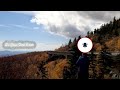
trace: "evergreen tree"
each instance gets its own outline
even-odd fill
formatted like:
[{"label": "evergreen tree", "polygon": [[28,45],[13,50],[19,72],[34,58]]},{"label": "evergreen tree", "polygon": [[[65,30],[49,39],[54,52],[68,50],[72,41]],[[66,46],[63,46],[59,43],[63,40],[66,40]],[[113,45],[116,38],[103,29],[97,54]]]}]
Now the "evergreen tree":
[{"label": "evergreen tree", "polygon": [[103,60],[102,53],[98,54],[96,58],[96,62],[95,71],[96,79],[104,79],[104,69]]},{"label": "evergreen tree", "polygon": [[119,33],[117,29],[115,29],[114,35],[117,36],[119,36]]},{"label": "evergreen tree", "polygon": [[79,37],[78,35],[78,40],[82,39],[81,38],[81,34]]},{"label": "evergreen tree", "polygon": [[93,35],[93,32],[91,31],[90,35]]},{"label": "evergreen tree", "polygon": [[71,44],[72,43],[70,38],[68,45],[69,48]]},{"label": "evergreen tree", "polygon": [[71,79],[75,79],[76,77],[77,68],[76,67],[76,62],[78,59],[78,58],[81,54],[81,53],[78,49],[77,45],[78,41],[81,37],[82,36],[78,36],[77,40],[76,37],[74,39],[72,44],[71,45],[72,52],[73,50],[74,52],[72,56],[73,57],[69,59],[70,68],[69,66],[69,68],[65,67],[64,70],[64,74],[63,72],[64,79],[69,79],[67,78]]},{"label": "evergreen tree", "polygon": [[94,35],[97,33],[95,28],[94,33]]},{"label": "evergreen tree", "polygon": [[77,41],[75,36],[75,39],[73,41],[73,45],[76,45],[77,42],[75,41]]},{"label": "evergreen tree", "polygon": [[90,33],[90,32],[88,30],[87,35],[88,37]]},{"label": "evergreen tree", "polygon": [[39,66],[40,67],[38,67],[40,72],[42,73],[41,77],[43,78],[41,79],[47,79],[48,74],[47,73],[45,66],[44,68],[45,63],[46,62],[42,61]]},{"label": "evergreen tree", "polygon": [[71,71],[70,73],[70,67],[64,67],[63,72],[63,79],[71,79],[71,73],[70,75]]},{"label": "evergreen tree", "polygon": [[81,36],[78,36],[78,38],[76,42],[77,45],[78,42],[81,38]]},{"label": "evergreen tree", "polygon": [[114,16],[113,21],[113,28],[111,29],[116,29],[116,18]]},{"label": "evergreen tree", "polygon": [[95,49],[94,48],[91,50],[91,54],[89,56],[90,60],[89,71],[89,78],[94,79],[95,79],[96,75],[95,70],[96,63],[95,65],[96,62],[95,57],[96,59],[96,55],[94,53]]}]

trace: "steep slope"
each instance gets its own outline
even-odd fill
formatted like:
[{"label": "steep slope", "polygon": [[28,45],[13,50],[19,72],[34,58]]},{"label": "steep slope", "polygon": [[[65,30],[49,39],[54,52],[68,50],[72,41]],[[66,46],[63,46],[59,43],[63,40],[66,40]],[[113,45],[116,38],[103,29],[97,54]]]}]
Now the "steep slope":
[{"label": "steep slope", "polygon": [[[67,64],[66,60],[64,59],[62,60],[61,58],[60,60],[58,59],[55,61],[47,62],[47,61],[49,57],[47,53],[45,52],[32,52],[30,53],[24,54],[12,56],[6,57],[1,57],[0,60],[0,79],[47,79],[45,78],[53,79],[57,78],[58,79],[63,77],[62,74],[64,66],[68,65]],[[52,75],[48,73],[50,73],[51,71]],[[52,68],[53,67],[55,68]]]}]

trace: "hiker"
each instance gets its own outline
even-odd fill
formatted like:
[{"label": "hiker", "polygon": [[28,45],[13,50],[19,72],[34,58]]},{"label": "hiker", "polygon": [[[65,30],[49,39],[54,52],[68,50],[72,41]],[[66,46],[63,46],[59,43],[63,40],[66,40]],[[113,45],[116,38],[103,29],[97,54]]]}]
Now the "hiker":
[{"label": "hiker", "polygon": [[89,59],[87,55],[87,53],[82,53],[82,56],[80,56],[76,63],[76,64],[78,67],[78,74],[77,72],[78,76],[78,79],[88,79],[89,75],[88,73],[89,67]]}]

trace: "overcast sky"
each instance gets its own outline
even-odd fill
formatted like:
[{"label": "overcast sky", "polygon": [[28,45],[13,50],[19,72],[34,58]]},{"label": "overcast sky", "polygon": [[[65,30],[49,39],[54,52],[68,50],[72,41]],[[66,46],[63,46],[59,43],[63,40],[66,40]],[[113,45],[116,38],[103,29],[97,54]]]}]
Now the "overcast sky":
[{"label": "overcast sky", "polygon": [[[113,17],[116,16],[116,18],[120,18],[120,12],[118,11],[12,11],[7,12],[1,11],[0,14],[0,41],[2,44],[2,41],[7,40],[32,40],[36,42],[39,46],[39,49],[38,47],[34,50],[53,50],[56,48],[57,48],[63,44],[67,43],[69,39],[69,38],[73,38],[78,36],[80,35],[85,36],[87,32],[88,31],[92,31],[96,28],[99,28],[101,25],[110,21],[113,20]],[[2,47],[0,47],[0,50],[2,50]],[[42,47],[44,48],[41,48]]]}]

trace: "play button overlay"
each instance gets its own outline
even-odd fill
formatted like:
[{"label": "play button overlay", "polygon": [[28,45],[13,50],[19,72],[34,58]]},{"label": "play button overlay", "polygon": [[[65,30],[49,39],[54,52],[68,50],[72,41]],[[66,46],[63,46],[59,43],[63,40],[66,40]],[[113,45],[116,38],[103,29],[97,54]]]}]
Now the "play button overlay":
[{"label": "play button overlay", "polygon": [[78,41],[77,46],[80,51],[84,53],[86,53],[90,51],[92,49],[93,45],[92,41],[88,38],[84,37],[86,38],[82,38]]}]

